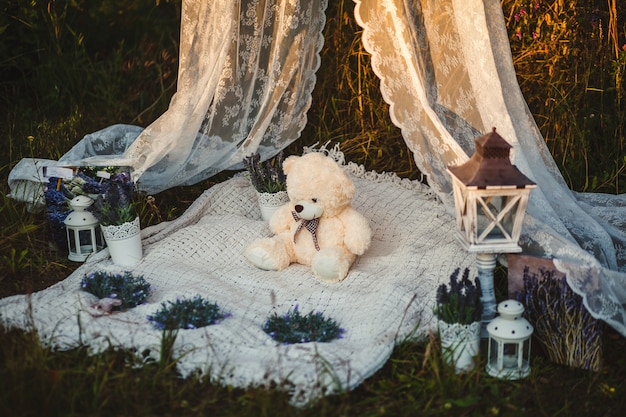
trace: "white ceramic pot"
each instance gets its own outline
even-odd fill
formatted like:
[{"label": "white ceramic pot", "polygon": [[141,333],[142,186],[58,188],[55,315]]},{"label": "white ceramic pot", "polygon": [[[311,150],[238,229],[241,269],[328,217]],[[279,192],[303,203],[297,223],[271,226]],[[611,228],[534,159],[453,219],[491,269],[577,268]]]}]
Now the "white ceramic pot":
[{"label": "white ceramic pot", "polygon": [[133,266],[139,263],[143,256],[142,249],[141,234],[139,216],[131,222],[127,222],[121,225],[117,225],[101,226],[103,233],[109,252],[114,263],[120,266]]},{"label": "white ceramic pot", "polygon": [[446,363],[455,367],[456,373],[469,372],[476,366],[474,358],[478,355],[480,343],[481,325],[480,321],[469,324],[460,324],[458,323],[450,324],[440,320],[438,326],[443,358]]},{"label": "white ceramic pot", "polygon": [[276,193],[257,192],[258,201],[261,212],[261,216],[264,221],[269,221],[276,210],[283,205],[289,202],[289,198],[286,191],[280,191]]}]

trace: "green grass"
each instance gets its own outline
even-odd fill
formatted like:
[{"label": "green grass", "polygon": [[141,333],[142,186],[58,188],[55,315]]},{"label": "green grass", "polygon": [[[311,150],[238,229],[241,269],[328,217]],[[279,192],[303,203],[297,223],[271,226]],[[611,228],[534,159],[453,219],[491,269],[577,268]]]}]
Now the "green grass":
[{"label": "green grass", "polygon": [[[245,390],[221,386],[197,377],[182,379],[175,372],[175,358],[167,357],[137,368],[133,354],[112,348],[94,357],[83,348],[58,353],[40,344],[36,334],[0,328],[0,416],[41,415],[194,415],[253,416],[495,415],[622,415],[626,405],[625,339],[608,330],[604,342],[604,365],[601,372],[593,373],[555,365],[535,348],[530,378],[513,383],[488,378],[482,365],[469,375],[459,376],[443,365],[435,339],[398,345],[387,365],[353,391],[325,398],[305,409],[289,407],[288,398],[280,389],[252,388]],[[5,149],[0,155],[0,297],[40,290],[68,276],[77,266],[49,248],[44,215],[27,211],[26,207],[6,197],[8,172],[22,157],[58,158],[84,135],[115,123],[148,124],[165,111],[176,84],[180,0],[35,1],[7,0],[0,7],[0,137]],[[557,164],[574,190],[619,193],[626,192],[625,86],[626,60],[626,3],[618,0],[540,0],[536,10],[532,0],[503,0],[503,5],[520,85]],[[348,159],[379,171],[392,171],[413,179],[421,178],[397,128],[391,124],[367,55],[360,42],[361,33],[353,18],[351,0],[330,1],[321,67],[303,138],[287,150],[294,153],[313,143],[340,143]],[[226,172],[199,184],[144,197],[141,207],[142,226],[177,218],[202,191],[232,174]],[[500,271],[500,286],[505,285],[505,271]]]},{"label": "green grass", "polygon": [[287,395],[280,389],[251,388],[246,390],[213,384],[199,377],[180,378],[174,370],[175,360],[155,361],[136,368],[137,360],[131,353],[112,348],[97,356],[90,356],[85,348],[56,353],[39,345],[36,334],[11,331],[0,335],[0,359],[3,365],[0,371],[0,413],[7,416],[28,415],[121,415],[144,416],[160,415],[265,416],[465,416],[522,416],[526,415],[565,416],[621,416],[626,405],[623,381],[626,376],[623,338],[612,335],[605,351],[608,364],[605,371],[598,374],[554,365],[539,355],[533,356],[531,376],[521,381],[501,381],[487,376],[482,366],[468,374],[459,376],[442,362],[436,339],[420,343],[404,343],[399,345],[383,368],[353,391],[323,398],[314,404],[301,408],[291,406]]}]

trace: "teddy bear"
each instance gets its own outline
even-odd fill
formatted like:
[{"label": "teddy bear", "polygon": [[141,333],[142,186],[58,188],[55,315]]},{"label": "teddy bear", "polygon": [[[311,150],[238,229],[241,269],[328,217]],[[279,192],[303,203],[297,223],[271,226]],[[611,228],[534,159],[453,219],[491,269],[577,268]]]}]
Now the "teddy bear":
[{"label": "teddy bear", "polygon": [[245,255],[249,262],[262,270],[281,270],[294,263],[310,266],[314,275],[323,282],[334,283],[342,281],[347,275],[356,257],[363,254],[369,247],[372,233],[368,220],[350,205],[356,190],[354,184],[338,163],[330,157],[320,152],[312,152],[301,156],[289,156],[283,163],[283,169],[286,175],[287,192],[290,201],[277,209],[270,219],[269,226],[273,236],[254,240],[245,250]]}]

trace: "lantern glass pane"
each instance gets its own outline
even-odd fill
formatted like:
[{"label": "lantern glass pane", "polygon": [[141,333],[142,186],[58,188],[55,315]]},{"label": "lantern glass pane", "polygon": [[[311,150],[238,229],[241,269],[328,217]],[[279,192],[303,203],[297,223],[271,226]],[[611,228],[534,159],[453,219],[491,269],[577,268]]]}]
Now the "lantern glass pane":
[{"label": "lantern glass pane", "polygon": [[525,365],[529,365],[530,357],[531,343],[531,339],[529,338],[523,342],[522,352],[523,360]]},{"label": "lantern glass pane", "polygon": [[91,236],[92,230],[90,229],[88,230],[80,230],[79,233],[79,238],[81,249],[84,247],[90,248],[92,245],[92,234]]},{"label": "lantern glass pane", "polygon": [[[519,201],[519,196],[505,196],[501,198],[502,203],[501,211],[501,223],[509,235],[512,235],[515,221],[515,217],[517,212],[517,208]],[[502,210],[506,210],[503,212],[502,214]]]},{"label": "lantern glass pane", "polygon": [[518,369],[519,355],[520,353],[519,348],[521,346],[517,343],[505,343],[503,349],[503,369]]},{"label": "lantern glass pane", "polygon": [[67,228],[68,244],[68,251],[76,253],[77,251],[77,245],[75,233],[74,229]]},{"label": "lantern glass pane", "polygon": [[105,247],[105,244],[104,237],[100,229],[101,228],[96,228],[96,246],[98,249],[99,250]]},{"label": "lantern glass pane", "polygon": [[488,362],[489,366],[493,368],[495,370],[501,370],[501,366],[498,365],[499,344],[495,339],[491,338],[489,340],[488,358]]},{"label": "lantern glass pane", "polygon": [[517,197],[505,196],[481,196],[477,201],[477,234],[479,242],[486,239],[493,240],[503,240],[510,241],[512,237],[513,232],[515,208],[516,207]]}]

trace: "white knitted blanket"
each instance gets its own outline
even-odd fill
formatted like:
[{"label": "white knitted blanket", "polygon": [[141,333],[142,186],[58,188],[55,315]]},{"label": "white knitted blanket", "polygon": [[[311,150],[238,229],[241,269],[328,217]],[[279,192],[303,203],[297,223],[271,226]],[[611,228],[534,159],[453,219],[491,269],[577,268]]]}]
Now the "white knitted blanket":
[{"label": "white knitted blanket", "polygon": [[[156,312],[164,301],[197,295],[216,303],[232,315],[218,324],[198,329],[179,331],[174,346],[178,369],[183,377],[198,371],[216,382],[238,387],[278,385],[291,393],[294,404],[303,404],[327,394],[353,388],[380,368],[390,356],[395,344],[405,339],[423,337],[434,325],[432,312],[437,284],[447,281],[454,269],[468,267],[474,271],[474,258],[463,250],[454,238],[454,219],[428,191],[418,183],[369,172],[349,163],[346,168],[358,189],[352,205],[369,219],[373,232],[371,248],[356,261],[346,279],[338,284],[327,284],[317,281],[306,266],[295,264],[280,272],[258,270],[247,262],[242,253],[253,239],[270,234],[267,224],[261,220],[255,193],[247,177],[239,175],[208,190],[178,219],[142,230],[144,259],[130,271],[147,279],[154,289],[147,303],[127,311],[96,318],[89,309],[94,297],[80,290],[81,277],[93,271],[122,272],[109,258],[107,249],[95,254],[64,281],[29,296],[17,295],[0,300],[0,319],[5,326],[37,330],[42,342],[63,350],[84,343],[95,354],[111,346],[130,349],[155,359],[159,358],[162,332],[155,329],[146,317]],[[327,343],[278,344],[261,329],[263,323],[275,312],[282,315],[297,305],[301,313],[319,311],[338,322],[345,331],[343,338]]]}]

